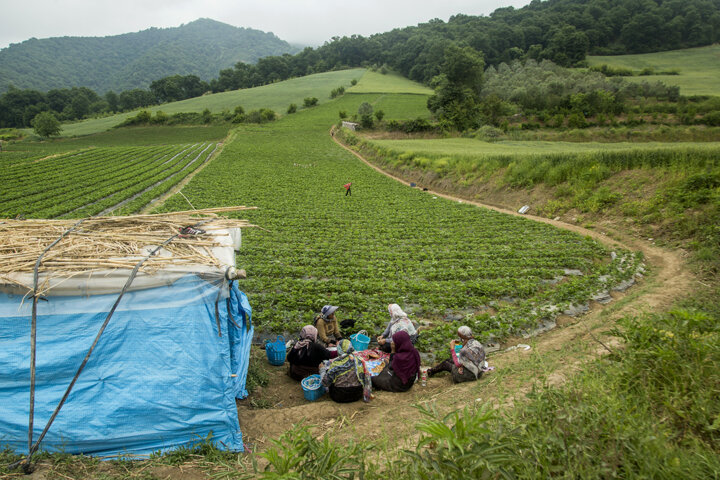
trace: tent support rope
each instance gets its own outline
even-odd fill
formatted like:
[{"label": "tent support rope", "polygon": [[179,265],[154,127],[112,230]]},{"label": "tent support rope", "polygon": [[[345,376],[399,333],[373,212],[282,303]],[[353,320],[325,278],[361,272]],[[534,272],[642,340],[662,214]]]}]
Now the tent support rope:
[{"label": "tent support rope", "polygon": [[[87,363],[101,336],[109,322],[120,301],[135,278],[142,264],[158,252],[162,248],[182,234],[178,233],[169,238],[151,252],[137,263],[131,272],[124,286],[97,334],[93,343],[87,353],[76,373],[50,418],[47,424],[35,443],[28,450],[28,456],[8,466],[9,469],[13,469],[22,464],[25,471],[29,471],[33,454],[38,450],[40,444],[65,402],[80,375]],[[34,369],[35,339],[34,335],[35,329],[35,313],[36,299],[34,299],[33,320],[33,334],[32,343],[33,349],[31,362],[32,364],[31,383],[31,407],[34,402]],[[81,223],[83,219],[66,232],[52,244],[46,250],[58,243],[64,236]],[[33,412],[31,408],[30,415],[31,414],[29,439],[32,441],[32,418]],[[206,220],[193,225],[194,229],[211,220]],[[39,258],[36,267],[36,281],[37,279],[37,266],[41,260]]]}]

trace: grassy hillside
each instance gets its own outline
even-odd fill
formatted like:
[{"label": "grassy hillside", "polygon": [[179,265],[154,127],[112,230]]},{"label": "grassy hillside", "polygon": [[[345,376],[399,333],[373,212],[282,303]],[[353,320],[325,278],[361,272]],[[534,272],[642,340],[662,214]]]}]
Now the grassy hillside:
[{"label": "grassy hillside", "polygon": [[651,68],[656,71],[667,71],[678,70],[680,75],[663,75],[624,77],[630,81],[636,82],[649,81],[660,81],[666,84],[680,87],[682,95],[720,95],[720,43],[710,46],[645,54],[610,56],[587,56],[588,63],[592,66],[605,64],[614,67],[620,67],[637,71],[647,68]]},{"label": "grassy hillside", "polygon": [[373,71],[367,71],[360,82],[347,91],[354,93],[398,93],[409,94],[432,95],[433,90],[423,85],[411,81],[397,74],[387,73],[389,74],[383,74]]},{"label": "grassy hillside", "polygon": [[[328,101],[331,90],[340,86],[349,87],[352,79],[361,79],[366,72],[362,68],[316,74],[259,87],[219,93],[146,108],[151,112],[162,111],[167,114],[183,112],[201,112],[208,108],[212,113],[218,113],[224,110],[232,111],[236,106],[241,105],[248,111],[261,108],[269,108],[283,114],[291,102],[302,106],[304,97],[317,97],[320,104]],[[86,135],[107,130],[117,125],[127,118],[136,115],[136,111],[75,123],[63,125],[62,136]]]}]

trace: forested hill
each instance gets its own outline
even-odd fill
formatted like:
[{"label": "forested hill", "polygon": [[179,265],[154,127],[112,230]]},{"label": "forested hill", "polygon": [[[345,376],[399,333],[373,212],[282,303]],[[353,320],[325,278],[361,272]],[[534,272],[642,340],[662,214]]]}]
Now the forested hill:
[{"label": "forested hill", "polygon": [[486,65],[496,65],[518,59],[550,60],[562,66],[573,66],[584,60],[587,54],[606,55],[654,52],[709,45],[720,41],[720,0],[533,0],[530,4],[518,9],[511,7],[497,9],[488,16],[455,15],[446,22],[437,19],[415,26],[400,28],[368,37],[356,36],[336,38],[317,49],[308,48],[295,56],[266,58],[255,68],[244,65],[222,71],[216,81],[211,82],[214,92],[258,85],[268,82],[346,66],[386,65],[413,80],[427,84],[440,70],[446,48],[451,45],[468,46],[482,53]]},{"label": "forested hill", "polygon": [[294,48],[273,34],[247,28],[240,28],[208,19],[201,19],[175,28],[153,28],[139,32],[105,37],[59,37],[38,40],[34,38],[0,50],[0,92],[6,91],[10,83],[18,88],[45,91],[52,89],[84,86],[102,94],[108,90],[123,91],[138,88],[147,88],[152,81],[172,75],[195,75],[204,80],[215,78],[220,70],[234,65],[239,61],[254,63],[259,57],[296,52]]}]

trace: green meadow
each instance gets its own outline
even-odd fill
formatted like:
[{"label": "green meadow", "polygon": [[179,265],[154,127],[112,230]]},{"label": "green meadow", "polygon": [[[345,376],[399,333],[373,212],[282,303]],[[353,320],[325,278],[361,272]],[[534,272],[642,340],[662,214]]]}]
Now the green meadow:
[{"label": "green meadow", "polygon": [[[349,88],[353,79],[360,81],[366,72],[362,69],[350,69],[316,74],[258,87],[206,95],[182,101],[148,107],[144,109],[153,113],[161,111],[169,115],[182,112],[201,112],[207,109],[214,113],[219,113],[225,110],[231,111],[237,106],[242,106],[246,111],[267,108],[283,114],[291,103],[295,103],[301,108],[305,97],[317,97],[320,104],[330,101],[330,91],[341,86]],[[90,119],[76,123],[63,125],[61,135],[66,136],[86,135],[104,131],[114,127],[126,119],[138,113],[134,111],[96,119]]]},{"label": "green meadow", "polygon": [[687,96],[696,95],[720,95],[720,44],[710,46],[679,50],[654,53],[612,56],[588,56],[587,60],[590,66],[597,66],[605,64],[612,67],[620,67],[638,71],[648,67],[658,72],[677,70],[680,75],[662,75],[622,77],[633,82],[652,82],[659,81],[666,84],[680,87],[680,93]]},{"label": "green meadow", "polygon": [[371,142],[385,148],[398,152],[411,152],[418,155],[478,157],[491,156],[516,156],[583,153],[611,151],[628,151],[654,149],[675,149],[679,147],[688,147],[717,150],[720,146],[720,142],[695,143],[685,142],[672,143],[654,142],[639,143],[623,142],[612,143],[588,142],[511,141],[489,142],[466,138],[445,138],[441,139],[376,140]]},{"label": "green meadow", "polygon": [[433,90],[423,85],[411,81],[399,75],[391,73],[383,74],[372,71],[367,71],[363,76],[359,83],[348,90],[351,93],[396,93],[426,95],[433,95]]}]

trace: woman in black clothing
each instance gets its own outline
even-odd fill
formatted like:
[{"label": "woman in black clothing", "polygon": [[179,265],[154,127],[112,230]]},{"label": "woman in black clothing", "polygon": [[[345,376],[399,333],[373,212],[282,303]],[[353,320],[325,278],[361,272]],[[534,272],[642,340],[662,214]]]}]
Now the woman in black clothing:
[{"label": "woman in black clothing", "polygon": [[300,338],[295,344],[288,354],[287,359],[289,363],[288,375],[295,380],[300,381],[310,375],[319,373],[319,366],[322,361],[330,359],[330,352],[323,346],[316,341],[317,337],[317,329],[311,325],[307,325],[300,331]]}]

